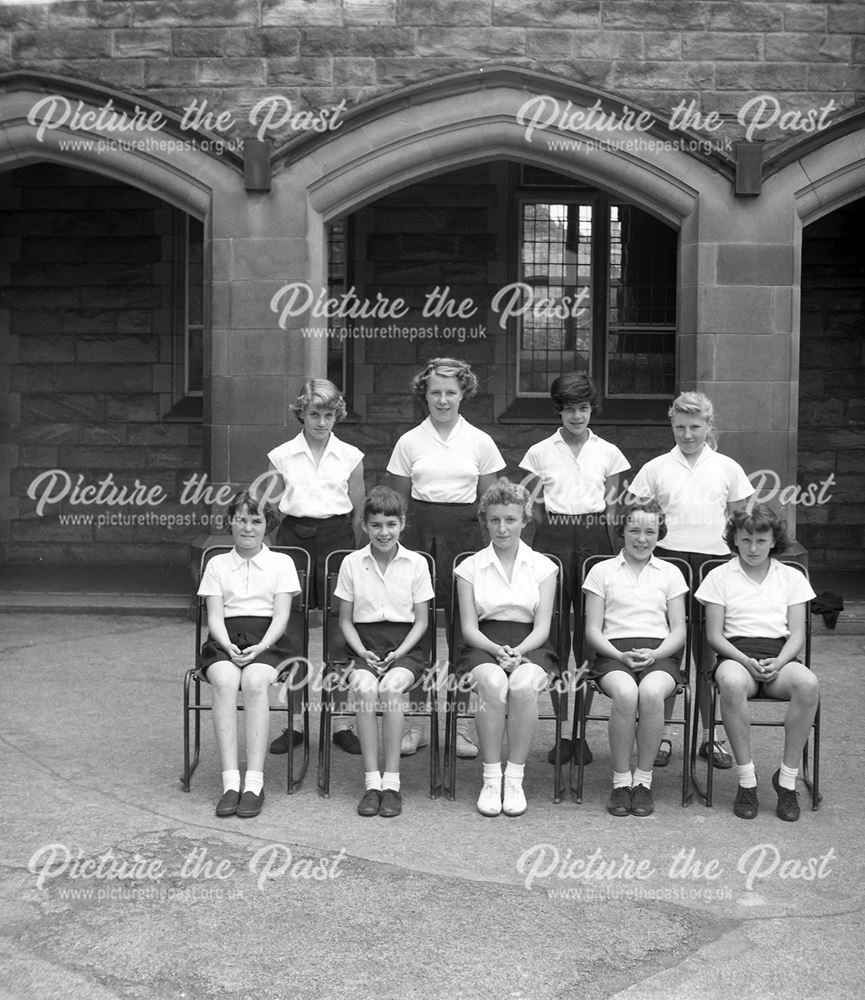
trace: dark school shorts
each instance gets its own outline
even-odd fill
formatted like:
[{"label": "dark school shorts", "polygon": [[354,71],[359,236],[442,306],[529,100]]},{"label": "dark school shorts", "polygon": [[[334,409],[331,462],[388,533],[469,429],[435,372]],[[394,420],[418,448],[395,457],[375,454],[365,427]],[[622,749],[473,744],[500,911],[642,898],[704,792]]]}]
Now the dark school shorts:
[{"label": "dark school shorts", "polygon": [[[374,652],[381,658],[399,646],[412,627],[411,623],[381,621],[372,623],[355,623],[355,628],[367,649]],[[425,661],[420,643],[390,665],[385,673],[397,667],[410,670],[416,682],[420,679],[427,665]],[[377,676],[384,676],[359,657],[354,656],[354,669],[367,671]],[[346,655],[350,660],[353,655],[348,649]]]},{"label": "dark school shorts", "polygon": [[[225,619],[225,624],[230,640],[242,650],[261,641],[270,625],[272,618],[252,616],[233,616]],[[258,656],[255,662],[265,663],[278,669],[280,665],[298,654],[293,648],[287,632],[272,646]],[[230,657],[220,645],[211,638],[203,643],[198,660],[199,669],[205,672],[213,664],[220,661],[230,661]]]},{"label": "dark school shorts", "polygon": [[[479,622],[480,631],[492,641],[500,645],[516,646],[533,630],[533,624],[529,623],[491,620]],[[455,674],[461,678],[482,663],[496,662],[491,653],[470,646],[464,643],[461,647],[456,660]],[[558,657],[549,638],[542,646],[525,654],[525,659],[539,666],[548,674],[556,677],[560,676],[561,670]]]},{"label": "dark school shorts", "polygon": [[[596,654],[589,676],[596,681],[607,674],[617,671],[628,673],[638,683],[651,672],[662,671],[673,677],[677,684],[683,680],[680,668],[680,660],[678,656],[666,657],[656,661],[645,669],[636,671],[611,658]],[[657,638],[635,637],[610,639],[611,644],[622,653],[637,648],[657,648],[664,640]]]}]

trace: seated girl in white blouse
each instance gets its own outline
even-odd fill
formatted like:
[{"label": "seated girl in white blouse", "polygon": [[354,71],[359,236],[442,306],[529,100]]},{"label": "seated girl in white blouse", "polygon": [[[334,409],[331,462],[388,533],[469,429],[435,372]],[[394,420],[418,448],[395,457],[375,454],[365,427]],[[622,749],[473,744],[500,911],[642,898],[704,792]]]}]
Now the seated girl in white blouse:
[{"label": "seated girl in white blouse", "polygon": [[[477,806],[482,815],[521,815],[527,807],[522,785],[525,762],[538,718],[538,699],[551,674],[558,676],[561,668],[549,636],[556,592],[557,568],[549,558],[533,550],[521,540],[521,532],[531,517],[532,498],[526,489],[502,477],[481,496],[478,518],[486,524],[491,540],[487,547],[463,561],[455,570],[463,644],[456,658],[456,676],[468,676],[479,697],[475,720],[483,765],[483,784]],[[508,759],[503,776],[500,750],[507,730]]]},{"label": "seated girl in white blouse", "polygon": [[800,813],[796,785],[799,762],[817,710],[819,695],[816,675],[797,659],[806,639],[806,604],[816,596],[803,573],[770,557],[788,547],[785,525],[768,505],[756,504],[751,511],[735,511],[728,520],[725,541],[736,554],[729,562],[709,572],[694,596],[705,605],[707,640],[717,655],[714,676],[720,696],[722,716],[735,759],[738,788],[733,810],[738,818],[753,819],[758,813],[756,772],[751,754],[749,699],[758,694],[790,702],[785,719],[785,738],[782,762],[771,781],[778,797],[776,815],[784,821],[797,821]]}]

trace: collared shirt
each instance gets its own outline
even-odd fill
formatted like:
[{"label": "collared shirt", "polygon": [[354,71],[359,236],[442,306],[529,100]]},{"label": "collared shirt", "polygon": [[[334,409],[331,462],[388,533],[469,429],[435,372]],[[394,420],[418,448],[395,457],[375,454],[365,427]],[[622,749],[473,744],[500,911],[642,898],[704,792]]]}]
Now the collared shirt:
[{"label": "collared shirt", "polygon": [[492,543],[482,550],[467,558],[456,567],[454,574],[472,584],[478,620],[499,620],[532,623],[540,601],[540,584],[552,575],[557,573],[557,565],[543,554],[536,552],[521,540],[509,580]]},{"label": "collared shirt", "polygon": [[294,562],[287,554],[273,551],[263,544],[261,550],[250,559],[246,559],[238,553],[236,548],[212,557],[206,565],[198,591],[199,596],[221,596],[223,600],[223,617],[246,616],[272,617],[275,595],[284,593],[295,595],[300,594],[300,586]]},{"label": "collared shirt", "polygon": [[502,472],[506,464],[490,435],[476,428],[460,416],[446,440],[442,440],[429,417],[399,438],[388,462],[387,470],[390,474],[411,478],[411,497],[422,501],[445,503],[475,503],[479,476]]},{"label": "collared shirt", "polygon": [[317,466],[302,430],[297,436],[269,452],[267,457],[283,478],[284,491],[279,503],[280,512],[293,516],[322,518],[351,513],[352,505],[349,495],[349,477],[365,456],[360,450],[330,434],[325,449]]},{"label": "collared shirt", "polygon": [[604,512],[606,506],[605,483],[607,478],[630,468],[630,465],[618,447],[599,437],[589,429],[588,436],[577,456],[559,428],[554,434],[529,448],[520,464],[520,468],[537,474],[543,486],[543,499],[547,512],[570,515]]},{"label": "collared shirt", "polygon": [[644,464],[627,490],[640,500],[655,500],[665,513],[667,533],[662,546],[669,550],[725,555],[729,550],[723,538],[726,521],[726,503],[745,500],[755,492],[742,467],[732,459],[717,452],[705,445],[692,466],[678,447]]},{"label": "collared shirt", "polygon": [[357,623],[372,622],[414,622],[414,605],[435,598],[427,563],[424,557],[398,544],[396,555],[382,572],[369,544],[363,548],[352,552],[342,560],[334,593],[339,599],[353,602],[352,620]]},{"label": "collared shirt", "polygon": [[664,639],[670,632],[667,610],[669,601],[688,592],[686,581],[676,566],[652,555],[639,573],[634,573],[622,550],[618,555],[593,565],[583,584],[583,590],[601,597],[604,601],[604,618],[602,632],[607,639],[639,637]]},{"label": "collared shirt", "polygon": [[743,570],[738,556],[733,556],[728,562],[710,571],[694,595],[703,604],[716,604],[724,607],[723,635],[727,638],[735,636],[750,637],[787,638],[789,634],[787,616],[789,606],[808,602],[816,596],[805,575],[798,570],[775,559],[770,559],[769,569],[762,582],[755,581]]}]

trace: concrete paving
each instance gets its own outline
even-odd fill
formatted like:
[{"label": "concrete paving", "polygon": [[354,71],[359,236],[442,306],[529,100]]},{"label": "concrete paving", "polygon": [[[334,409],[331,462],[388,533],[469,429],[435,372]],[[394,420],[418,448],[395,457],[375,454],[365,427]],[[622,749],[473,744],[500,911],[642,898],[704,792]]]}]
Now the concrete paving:
[{"label": "concrete paving", "polygon": [[193,657],[193,624],[179,616],[10,612],[3,617],[0,854],[0,995],[11,1000],[62,998],[174,1000],[312,998],[641,998],[859,998],[863,992],[863,806],[851,796],[860,763],[864,631],[842,620],[836,633],[815,625],[814,654],[823,689],[822,807],[814,813],[802,788],[802,820],[792,825],[776,819],[770,777],[780,758],[780,730],[759,730],[754,738],[762,811],[754,822],[737,821],[730,810],[736,783],[731,772],[717,773],[715,807],[679,806],[680,743],[671,769],[655,772],[656,813],[648,819],[613,819],[604,810],[610,771],[604,726],[596,724],[590,735],[597,760],[587,769],[585,802],[552,804],[552,768],[545,762],[552,724],[541,723],[526,772],[529,810],[522,818],[483,819],[475,810],[480,764],[460,761],[457,801],[429,799],[426,788],[427,749],[403,761],[404,814],[395,820],[361,819],[354,813],[361,786],[360,760],[335,750],[331,797],[317,795],[314,766],[297,795],[284,794],[284,757],[267,759],[265,809],[259,818],[218,820],[213,813],[220,783],[210,720],[204,719],[203,759],[188,795],[181,790],[182,676]]}]

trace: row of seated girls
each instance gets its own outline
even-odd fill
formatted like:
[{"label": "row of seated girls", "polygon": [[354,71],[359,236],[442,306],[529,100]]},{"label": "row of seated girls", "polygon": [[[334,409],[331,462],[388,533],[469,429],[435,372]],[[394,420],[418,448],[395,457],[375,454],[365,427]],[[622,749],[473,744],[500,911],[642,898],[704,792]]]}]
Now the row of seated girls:
[{"label": "row of seated girls", "polygon": [[[505,464],[491,438],[459,415],[460,402],[477,391],[477,379],[464,361],[438,357],[417,375],[412,385],[430,416],[398,440],[388,465],[389,485],[364,492],[362,453],[336,438],[332,428],[346,408],[335,386],[323,380],[308,380],[296,405],[302,433],[268,455],[282,487],[278,544],[299,545],[311,553],[317,601],[323,600],[323,559],[334,549],[356,549],[341,565],[336,594],[340,601],[340,628],[353,663],[349,678],[364,778],[359,815],[393,817],[402,811],[398,761],[422,744],[423,735],[403,728],[407,694],[423,666],[418,652],[431,599],[449,615],[454,556],[464,550],[475,552],[455,569],[463,644],[448,653],[456,672],[476,694],[475,734],[463,728],[458,737],[458,755],[482,757],[482,783],[476,807],[484,816],[519,815],[527,809],[522,773],[537,722],[539,695],[563,669],[549,636],[557,579],[557,565],[541,553],[557,554],[564,567],[565,607],[578,606],[579,564],[589,554],[619,554],[593,567],[585,581],[585,636],[594,657],[591,676],[612,702],[608,732],[614,777],[607,809],[613,816],[652,814],[652,769],[668,765],[673,746],[664,723],[671,710],[685,638],[685,600],[698,600],[707,608],[706,668],[715,675],[739,784],[733,812],[744,819],[757,816],[756,775],[750,752],[748,699],[758,693],[789,701],[782,763],[772,779],[780,819],[798,819],[797,768],[818,700],[815,676],[795,659],[804,639],[805,605],[814,595],[803,575],[771,558],[787,544],[783,524],[769,507],[746,504],[753,491],[741,467],[714,449],[712,403],[701,393],[681,393],[669,410],[676,447],[641,468],[619,505],[619,475],[630,467],[620,450],[588,428],[598,401],[592,380],[581,372],[560,376],[550,390],[561,425],[552,436],[529,449],[520,466],[538,479],[534,492],[499,476]],[[207,599],[209,638],[199,661],[213,687],[215,732],[224,775],[217,815],[256,816],[261,810],[268,721],[267,689],[288,651],[279,646],[298,584],[291,558],[271,551],[263,542],[279,518],[265,501],[246,493],[236,497],[229,511],[234,550],[209,562],[198,592]],[[697,570],[704,561],[733,551],[732,560],[710,573],[692,596],[681,573],[658,555],[677,555]],[[707,714],[701,705],[704,733],[699,753],[721,768],[734,765],[721,740],[709,747]],[[238,689],[244,693],[247,768],[242,783],[239,768],[236,703]],[[431,553],[436,564],[436,592],[426,566],[416,549]],[[298,735],[288,729],[270,748],[277,753]],[[592,752],[563,740],[562,757]],[[534,549],[522,539],[523,530],[535,519]],[[383,711],[381,773],[376,710]],[[636,737],[638,766],[632,774],[629,760]]]}]

